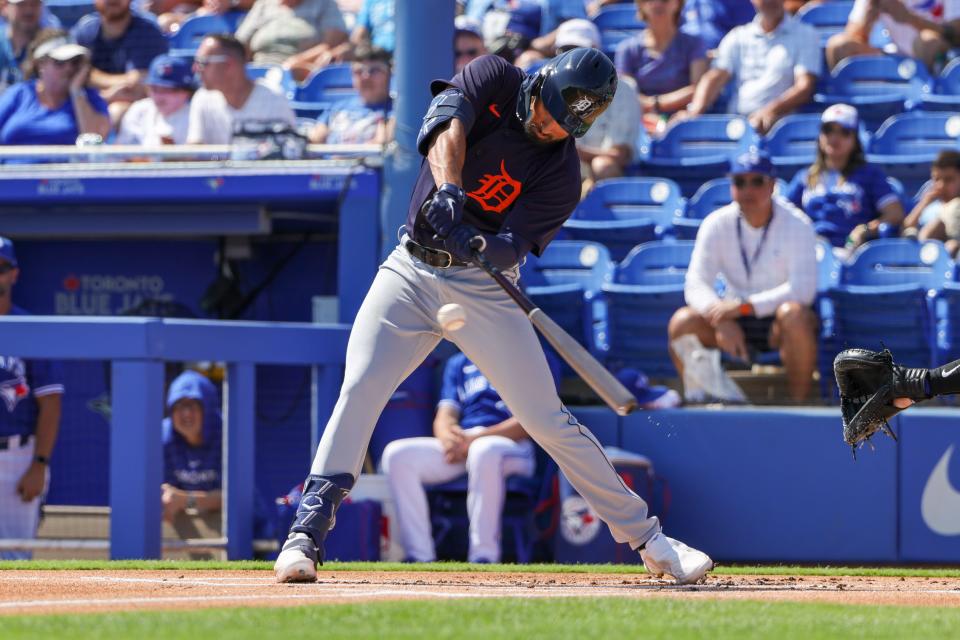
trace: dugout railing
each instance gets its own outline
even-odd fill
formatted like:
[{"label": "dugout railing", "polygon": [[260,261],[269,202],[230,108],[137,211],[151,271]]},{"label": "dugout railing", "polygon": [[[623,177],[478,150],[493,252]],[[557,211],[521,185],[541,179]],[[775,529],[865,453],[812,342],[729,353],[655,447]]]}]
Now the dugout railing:
[{"label": "dugout railing", "polygon": [[160,425],[164,403],[164,363],[205,360],[226,362],[224,393],[224,431],[223,514],[226,534],[222,543],[230,560],[253,557],[254,459],[256,364],[278,364],[316,367],[313,379],[313,444],[317,442],[321,419],[331,413],[339,388],[349,326],[296,323],[235,322],[149,318],[0,316],[0,352],[25,358],[67,360],[111,360],[110,479],[110,559],[161,558],[161,513],[158,502],[162,475],[162,446]]}]

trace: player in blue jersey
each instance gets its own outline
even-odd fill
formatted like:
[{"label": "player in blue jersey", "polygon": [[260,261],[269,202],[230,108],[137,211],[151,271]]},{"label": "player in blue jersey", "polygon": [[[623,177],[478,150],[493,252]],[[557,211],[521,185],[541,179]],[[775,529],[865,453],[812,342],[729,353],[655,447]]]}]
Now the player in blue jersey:
[{"label": "player in blue jersey", "polygon": [[[451,357],[446,363],[441,394],[433,424],[435,437],[403,438],[392,442],[384,449],[382,468],[388,479],[405,554],[408,559],[419,562],[435,561],[436,557],[424,485],[448,482],[466,473],[468,477],[467,508],[470,525],[468,560],[472,562],[500,562],[500,517],[505,496],[505,477],[513,475],[531,477],[536,469],[534,444],[481,371],[463,353]],[[559,366],[555,360],[550,362],[555,384],[559,378]]]},{"label": "player in blue jersey", "polygon": [[[618,83],[614,64],[599,49],[577,48],[560,54],[530,76],[497,56],[479,56],[452,79],[432,82],[432,98],[416,142],[423,157],[399,245],[382,265],[356,317],[347,348],[343,386],[318,447],[297,514],[274,568],[278,582],[315,581],[317,563],[323,560],[323,544],[337,508],[353,486],[377,419],[399,383],[445,338],[455,343],[486,376],[528,434],[556,461],[566,477],[609,526],[615,539],[639,550],[649,571],[687,583],[700,581],[714,564],[707,555],[662,534],[658,518],[650,516],[646,503],[623,483],[595,437],[565,408],[556,391],[546,358],[528,317],[473,259],[478,249],[511,280],[519,279],[519,263],[530,250],[540,256],[577,205],[580,191],[580,162],[575,143],[611,103]],[[451,302],[464,308],[466,325],[446,334],[437,321],[437,310]]]},{"label": "player in blue jersey", "polygon": [[[40,505],[49,480],[49,461],[58,435],[61,411],[61,399],[64,392],[62,373],[58,364],[48,360],[26,360],[13,356],[0,356],[0,539],[31,539],[35,537],[39,521]],[[30,315],[26,311],[12,304],[11,292],[20,274],[12,241],[0,236],[0,315]],[[0,559],[22,559],[31,557],[29,552],[0,552]]]},{"label": "player in blue jersey", "polygon": [[211,381],[196,371],[188,370],[180,375],[171,383],[167,397],[168,416],[163,422],[164,462],[164,482],[162,486],[162,498],[164,518],[172,523],[178,514],[188,509],[204,512],[219,511],[221,507],[222,463],[222,419],[218,393]]}]

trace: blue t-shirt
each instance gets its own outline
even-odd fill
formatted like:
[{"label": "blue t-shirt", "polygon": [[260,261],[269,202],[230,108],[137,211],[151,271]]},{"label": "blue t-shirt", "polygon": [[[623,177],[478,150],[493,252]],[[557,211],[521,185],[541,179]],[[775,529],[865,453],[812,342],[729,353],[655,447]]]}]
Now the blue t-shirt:
[{"label": "blue t-shirt", "polygon": [[101,18],[97,12],[83,17],[72,29],[71,34],[77,43],[91,50],[91,65],[104,73],[119,74],[135,70],[147,70],[155,57],[168,52],[169,44],[156,24],[134,13],[127,31],[119,38],[112,40],[105,39],[101,32]]},{"label": "blue t-shirt", "polygon": [[867,164],[859,167],[842,182],[840,172],[828,171],[821,174],[818,183],[811,188],[807,183],[809,168],[799,171],[794,177],[788,189],[787,198],[810,217],[818,234],[828,239],[835,246],[842,247],[854,227],[878,218],[881,208],[897,199],[882,170],[877,167]]},{"label": "blue t-shirt", "polygon": [[373,142],[379,125],[390,117],[392,110],[392,101],[388,98],[387,102],[370,105],[365,105],[359,96],[352,96],[336,102],[324,115],[320,120],[329,127],[329,132],[325,143],[330,144],[364,144]]},{"label": "blue t-shirt", "polygon": [[356,18],[356,25],[366,28],[372,44],[392,53],[395,47],[395,0],[365,0]]},{"label": "blue t-shirt", "polygon": [[[39,102],[36,90],[36,80],[15,84],[0,94],[0,145],[74,145],[79,133],[71,96],[58,108],[51,110]],[[86,88],[87,98],[94,110],[105,115],[108,113],[107,105],[95,90]]]},{"label": "blue t-shirt", "polygon": [[[487,234],[510,233],[529,242],[535,255],[540,255],[576,207],[580,196],[580,163],[573,136],[552,144],[539,144],[529,139],[517,114],[517,103],[524,72],[498,56],[486,55],[473,60],[451,80],[435,80],[430,87],[435,95],[451,85],[460,88],[473,105],[477,117],[467,136],[467,151],[462,173],[462,186],[467,195],[462,220]],[[432,245],[433,230],[420,214],[421,206],[435,191],[436,185],[428,163],[423,161],[408,211],[406,229],[411,238],[422,244]],[[427,145],[419,150],[425,154]]]},{"label": "blue t-shirt", "polygon": [[200,401],[203,407],[203,442],[198,446],[192,446],[173,427],[171,418],[165,418],[162,427],[164,450],[164,482],[184,491],[208,491],[220,489],[222,484],[222,417],[220,409],[219,396],[215,387],[207,378],[194,371],[186,371],[171,383],[167,399],[168,410],[179,400],[188,398]]},{"label": "blue t-shirt", "polygon": [[706,46],[700,37],[678,31],[663,54],[652,55],[643,42],[642,32],[618,44],[614,58],[618,73],[629,76],[636,81],[638,92],[644,95],[651,96],[666,94],[691,84],[690,67],[695,60],[706,60]]},{"label": "blue t-shirt", "polygon": [[[462,353],[458,353],[448,359],[444,371],[442,388],[438,406],[448,406],[457,409],[460,415],[459,423],[462,428],[481,426],[493,426],[511,417],[511,413],[495,389],[477,367]],[[547,359],[555,384],[559,383],[560,368],[558,361],[547,352]]]},{"label": "blue t-shirt", "polygon": [[[63,376],[60,363],[50,360],[26,360],[12,356],[0,356],[0,437],[15,435],[30,435],[35,433],[38,410],[36,398],[48,395],[64,393]],[[15,306],[10,310],[10,315],[31,315],[24,310]]]}]

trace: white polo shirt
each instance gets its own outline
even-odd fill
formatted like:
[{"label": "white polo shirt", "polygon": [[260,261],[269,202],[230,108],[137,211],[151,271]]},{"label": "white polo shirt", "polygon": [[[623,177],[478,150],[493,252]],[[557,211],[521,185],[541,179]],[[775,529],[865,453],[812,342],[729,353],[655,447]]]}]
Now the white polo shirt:
[{"label": "white polo shirt", "polygon": [[[686,303],[703,315],[720,298],[715,291],[716,278],[722,274],[726,282],[725,299],[743,299],[753,305],[757,317],[772,316],[781,303],[792,301],[808,306],[813,302],[817,287],[816,240],[813,226],[805,214],[784,199],[774,196],[772,218],[765,236],[763,228],[755,228],[742,218],[739,206],[734,202],[711,213],[705,218],[698,232],[686,277],[684,290]],[[744,263],[744,255],[751,266],[748,271]]]},{"label": "white polo shirt", "polygon": [[760,15],[751,22],[734,28],[720,42],[714,67],[726,71],[732,75],[731,83],[735,90],[728,107],[730,113],[748,115],[779,96],[792,86],[798,74],[809,73],[819,77],[822,64],[819,37],[814,28],[785,13],[784,18],[773,32],[764,32],[760,25]]},{"label": "white polo shirt", "polygon": [[221,92],[217,90],[199,89],[191,101],[187,139],[189,144],[228,144],[232,141],[235,122],[281,120],[293,125],[296,121],[295,115],[286,98],[258,80],[246,102],[241,108],[237,109],[230,106]]}]

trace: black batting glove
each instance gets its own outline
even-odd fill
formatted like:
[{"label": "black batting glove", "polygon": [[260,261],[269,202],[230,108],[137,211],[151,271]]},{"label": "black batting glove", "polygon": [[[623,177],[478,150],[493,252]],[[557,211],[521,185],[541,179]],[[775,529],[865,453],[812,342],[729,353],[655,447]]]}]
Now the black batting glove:
[{"label": "black batting glove", "polygon": [[460,223],[466,196],[462,188],[450,183],[442,183],[433,197],[428,201],[423,210],[424,216],[439,238],[444,239],[448,237],[454,227]]},{"label": "black batting glove", "polygon": [[452,256],[461,261],[466,262],[471,262],[473,258],[473,250],[482,251],[486,246],[486,242],[483,234],[470,224],[460,224],[454,226],[444,242],[444,247]]}]

